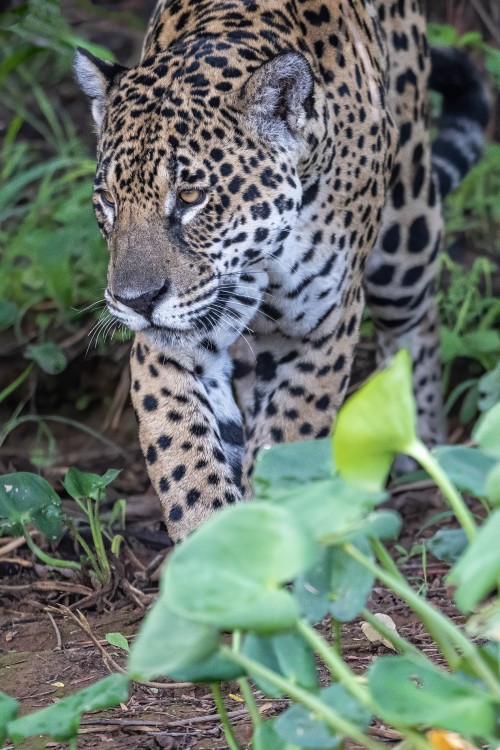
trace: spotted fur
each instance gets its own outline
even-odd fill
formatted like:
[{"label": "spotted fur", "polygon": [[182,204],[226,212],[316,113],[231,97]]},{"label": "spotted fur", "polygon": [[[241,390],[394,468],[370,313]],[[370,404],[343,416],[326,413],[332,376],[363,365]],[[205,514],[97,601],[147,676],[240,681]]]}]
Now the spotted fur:
[{"label": "spotted fur", "polygon": [[[261,445],[326,436],[345,394],[366,295],[376,327],[380,362],[401,346],[408,346],[413,356],[421,435],[431,444],[442,438],[438,343],[433,285],[442,224],[437,175],[443,191],[447,169],[451,188],[478,156],[484,121],[484,94],[469,62],[457,52],[451,62],[466,72],[467,112],[453,105],[461,93],[455,85],[443,114],[442,135],[433,154],[429,143],[427,91],[431,61],[420,3],[413,0],[160,0],[150,23],[139,65],[130,69],[101,61],[81,49],[76,60],[76,76],[90,99],[99,141],[94,203],[98,222],[111,250],[106,298],[110,312],[137,333],[131,356],[132,398],[138,416],[141,445],[172,539],[181,539],[217,508],[248,496],[254,456]],[[437,53],[436,85],[446,88],[442,53]],[[456,136],[469,156],[457,164]],[[469,102],[474,101],[481,113],[476,119]]]}]

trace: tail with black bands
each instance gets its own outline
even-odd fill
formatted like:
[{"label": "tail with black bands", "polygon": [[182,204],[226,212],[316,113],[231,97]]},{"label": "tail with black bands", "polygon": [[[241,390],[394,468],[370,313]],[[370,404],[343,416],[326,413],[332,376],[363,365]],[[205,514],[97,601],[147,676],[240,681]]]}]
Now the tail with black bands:
[{"label": "tail with black bands", "polygon": [[463,51],[454,48],[440,47],[431,49],[432,70],[429,83],[429,87],[443,95],[443,110],[438,122],[438,134],[432,146],[432,158],[434,171],[437,176],[441,194],[443,198],[458,186],[465,176],[479,159],[485,142],[485,132],[490,116],[490,109],[486,87],[480,72]]}]

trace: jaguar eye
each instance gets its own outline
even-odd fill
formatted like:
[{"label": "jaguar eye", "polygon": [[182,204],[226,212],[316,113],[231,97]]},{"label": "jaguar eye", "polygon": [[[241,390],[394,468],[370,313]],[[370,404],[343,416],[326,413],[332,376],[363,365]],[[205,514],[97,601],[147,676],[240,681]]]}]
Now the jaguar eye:
[{"label": "jaguar eye", "polygon": [[101,200],[104,205],[115,210],[116,206],[116,201],[114,197],[111,192],[107,191],[102,191],[100,195]]},{"label": "jaguar eye", "polygon": [[205,196],[205,192],[200,189],[185,189],[178,192],[177,196],[180,203],[187,206],[194,206],[198,205],[203,202]]}]

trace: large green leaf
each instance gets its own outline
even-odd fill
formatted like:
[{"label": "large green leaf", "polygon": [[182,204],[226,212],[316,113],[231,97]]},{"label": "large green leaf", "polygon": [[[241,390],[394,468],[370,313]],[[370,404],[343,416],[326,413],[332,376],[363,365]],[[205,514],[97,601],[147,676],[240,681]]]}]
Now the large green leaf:
[{"label": "large green leaf", "polygon": [[[243,652],[247,657],[260,663],[275,673],[284,677],[294,684],[314,693],[318,688],[318,680],[314,653],[300,633],[293,631],[272,636],[262,636],[250,634],[246,637],[243,648]],[[250,673],[253,680],[264,693],[273,697],[284,695],[279,689],[264,679]]]},{"label": "large green leaf", "polygon": [[61,532],[63,517],[61,513],[61,505],[59,497],[46,480],[39,476],[28,472],[18,472],[18,473],[3,475],[0,479],[0,533],[22,534],[23,528],[26,524],[32,524],[45,535],[50,538],[57,538]]},{"label": "large green leaf", "polygon": [[0,692],[0,743],[3,744],[7,736],[7,726],[17,715],[19,704],[15,699],[5,694]]},{"label": "large green leaf", "polygon": [[164,594],[169,607],[181,616],[211,625],[223,630],[241,629],[268,632],[290,629],[298,618],[298,608],[294,599],[281,585],[312,565],[317,555],[317,549],[309,533],[299,525],[286,510],[267,502],[255,502],[226,509],[213,517],[175,549],[165,568],[163,576]]},{"label": "large green leaf", "polygon": [[486,494],[489,501],[492,505],[496,507],[500,506],[500,463],[497,463],[489,473],[486,480]]},{"label": "large green leaf", "polygon": [[277,735],[275,729],[275,719],[263,722],[255,729],[252,740],[252,750],[295,750],[295,746],[291,745]]},{"label": "large green leaf", "polygon": [[[337,620],[345,622],[355,619],[364,608],[373,586],[373,575],[339,547],[331,547],[323,551],[322,556],[312,568],[298,576],[294,584],[294,591],[302,611],[310,623],[318,623],[328,612]],[[370,557],[370,547],[366,539],[361,538],[352,543]]]},{"label": "large green leaf", "polygon": [[445,529],[437,531],[434,536],[425,542],[426,549],[437,558],[451,564],[455,563],[459,558],[467,547],[468,541],[466,534],[462,529]]},{"label": "large green leaf", "polygon": [[194,668],[214,655],[217,651],[220,640],[219,632],[213,627],[178,616],[169,609],[163,591],[141,625],[138,635],[131,648],[128,663],[128,670],[132,679],[140,681],[162,677],[176,677],[180,670]]},{"label": "large green leaf", "polygon": [[485,453],[497,459],[500,459],[500,403],[498,403],[481,418],[473,431],[473,439]]},{"label": "large green leaf", "polygon": [[[343,737],[335,733],[326,723],[310,710],[300,705],[293,705],[274,720],[274,726],[276,733],[285,741],[303,748],[322,748],[330,750],[339,746],[342,741]],[[319,696],[321,702],[341,716],[363,730],[370,724],[371,716],[367,709],[359,704],[346,690],[343,686],[336,684],[320,691]]]},{"label": "large green leaf", "polygon": [[380,707],[379,713],[383,720],[389,723],[416,727],[421,726],[445,729],[470,737],[474,735],[482,736],[493,732],[495,725],[495,713],[489,693],[480,689],[475,683],[459,675],[445,672],[428,661],[424,663],[417,663],[403,656],[389,656],[378,658],[368,671],[368,683],[373,697]]},{"label": "large green leaf", "polygon": [[440,465],[458,488],[476,497],[484,497],[486,493],[486,478],[495,464],[495,460],[478,449],[461,446],[444,446],[436,448],[433,452]]},{"label": "large green leaf", "polygon": [[84,498],[98,499],[103,490],[119,475],[120,470],[114,469],[110,469],[102,476],[92,473],[82,472],[74,467],[71,467],[66,474],[64,481],[64,486],[69,495],[75,499],[86,499]]},{"label": "large green leaf", "polygon": [[325,438],[320,440],[298,442],[264,447],[257,455],[252,480],[256,493],[259,498],[273,497],[290,489],[296,489],[298,485],[330,478],[334,472],[330,438]]},{"label": "large green leaf", "polygon": [[409,453],[417,440],[415,428],[416,414],[412,388],[411,361],[407,350],[398,353],[388,368],[372,376],[361,389],[347,400],[338,415],[333,436],[334,453],[337,469],[344,478],[372,491],[378,491],[384,486],[395,455],[399,453]]},{"label": "large green leaf", "polygon": [[448,576],[447,581],[456,586],[455,599],[458,607],[464,612],[470,611],[497,586],[500,576],[500,546],[498,542],[500,538],[500,510],[496,510],[486,521],[480,529],[476,538],[453,568]]},{"label": "large green leaf", "polygon": [[323,480],[319,480],[296,488],[272,499],[274,503],[287,509],[303,528],[307,529],[316,540],[322,544],[333,544],[343,540],[350,534],[359,529],[364,519],[373,508],[385,500],[386,494],[379,492],[374,493],[351,484],[339,476]]},{"label": "large green leaf", "polygon": [[128,699],[128,693],[129,679],[123,674],[113,674],[72,695],[62,699],[56,703],[26,716],[11,721],[8,725],[8,736],[14,743],[18,743],[28,737],[36,735],[48,735],[58,742],[65,742],[76,736],[82,715],[87,712],[117,706]]}]

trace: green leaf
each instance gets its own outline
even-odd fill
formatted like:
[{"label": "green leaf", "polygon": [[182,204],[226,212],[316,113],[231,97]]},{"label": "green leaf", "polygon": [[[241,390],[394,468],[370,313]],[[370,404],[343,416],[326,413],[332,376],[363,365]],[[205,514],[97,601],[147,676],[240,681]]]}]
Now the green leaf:
[{"label": "green leaf", "polygon": [[384,486],[395,455],[399,453],[409,453],[417,439],[415,430],[416,416],[412,387],[411,362],[408,352],[404,350],[398,353],[387,369],[372,376],[361,389],[347,400],[338,415],[333,436],[334,455],[338,471],[344,478],[372,491],[378,491]]},{"label": "green leaf", "polygon": [[18,314],[18,310],[15,304],[7,300],[0,300],[0,331],[4,330],[8,328],[13,325],[16,319]]},{"label": "green leaf", "polygon": [[[312,568],[298,577],[294,584],[294,592],[302,611],[310,623],[318,623],[328,612],[338,621],[345,622],[354,620],[364,608],[373,587],[374,580],[373,575],[339,547],[331,547],[323,551],[321,558]],[[365,539],[361,538],[352,543],[370,557],[370,544]]]},{"label": "green leaf", "polygon": [[[243,648],[243,652],[247,657],[260,663],[275,673],[284,677],[295,685],[315,693],[318,688],[318,680],[314,653],[299,632],[292,631],[272,636],[261,636],[250,634],[246,637]],[[272,684],[260,677],[250,673],[251,678],[264,693],[272,697],[279,697],[284,694]]]},{"label": "green leaf", "polygon": [[184,618],[173,613],[165,600],[165,593],[163,590],[141,625],[138,635],[131,648],[128,663],[128,671],[132,680],[141,681],[162,677],[176,677],[181,670],[193,668],[213,656],[219,647],[220,637],[216,629],[207,625]]},{"label": "green leaf", "polygon": [[118,632],[113,632],[109,633],[105,633],[105,637],[108,643],[127,652],[130,652],[129,644],[127,639],[122,633]]},{"label": "green leaf", "polygon": [[496,507],[500,506],[500,463],[497,463],[487,476],[486,483],[486,495],[491,504]]},{"label": "green leaf", "polygon": [[500,535],[500,510],[497,510],[488,518],[480,529],[476,538],[453,568],[447,578],[448,583],[457,586],[454,597],[458,607],[464,612],[472,611],[480,600],[487,596],[496,586],[500,577],[500,546],[498,542]]},{"label": "green leaf", "polygon": [[1,692],[0,693],[0,743],[3,744],[7,736],[7,725],[17,716],[19,704],[15,699]]},{"label": "green leaf", "polygon": [[[342,741],[343,737],[334,733],[324,721],[320,719],[310,710],[300,705],[293,705],[274,720],[274,728],[279,737],[292,744],[307,748],[323,748],[330,750],[339,746]],[[336,684],[320,691],[319,696],[321,702],[363,730],[370,724],[371,714],[351,696],[343,686]]]},{"label": "green leaf", "polygon": [[474,440],[485,453],[497,459],[500,459],[500,402],[489,411],[486,412],[476,425],[472,434]]},{"label": "green leaf", "polygon": [[495,460],[478,449],[461,446],[443,446],[432,450],[435,457],[448,476],[459,489],[477,497],[484,497],[486,493],[486,477],[495,464]]},{"label": "green leaf", "polygon": [[105,709],[116,706],[128,699],[129,680],[126,676],[119,674],[113,674],[74,694],[62,699],[56,703],[33,713],[10,722],[8,726],[8,736],[16,744],[31,736],[38,735],[48,735],[58,742],[65,742],[76,736],[82,715],[87,712],[100,709]]},{"label": "green leaf", "polygon": [[68,470],[63,483],[65,488],[69,495],[75,499],[86,499],[84,498],[98,499],[105,488],[108,485],[119,475],[120,470],[114,469],[110,469],[102,476],[92,473],[81,472],[73,466]]},{"label": "green leaf", "polygon": [[289,491],[285,494],[273,498],[273,503],[287,509],[301,527],[306,528],[318,543],[325,544],[333,544],[338,543],[359,529],[368,513],[377,505],[386,499],[385,493],[368,491],[349,483],[340,476],[312,482]]},{"label": "green leaf", "polygon": [[47,537],[56,538],[60,535],[63,521],[60,499],[46,480],[39,476],[28,472],[18,472],[18,473],[3,475],[0,479],[0,533],[23,534],[23,527],[27,524],[32,524]]},{"label": "green leaf", "polygon": [[281,494],[286,491],[296,489],[298,485],[307,484],[316,480],[325,480],[331,478],[334,472],[330,437],[319,440],[307,441],[270,446],[261,449],[257,455],[252,480],[258,498],[266,498]]},{"label": "green leaf", "polygon": [[379,713],[382,719],[390,724],[416,727],[421,726],[445,729],[459,733],[467,737],[474,735],[482,736],[486,733],[493,732],[495,725],[495,714],[489,694],[478,687],[472,682],[458,675],[445,672],[428,661],[417,663],[403,656],[388,656],[378,658],[368,671],[368,684],[373,697],[380,707]]},{"label": "green leaf", "polygon": [[438,531],[434,536],[425,542],[426,549],[436,558],[450,564],[455,563],[467,547],[468,541],[466,534],[462,529],[444,529]]},{"label": "green leaf", "polygon": [[163,579],[165,596],[169,606],[178,615],[209,624],[223,630],[241,629],[268,632],[290,629],[298,618],[298,607],[292,596],[280,586],[311,565],[317,556],[316,546],[306,530],[302,529],[286,510],[269,503],[256,501],[223,510],[198,529],[173,552],[164,570]]},{"label": "green leaf", "polygon": [[255,729],[252,740],[252,750],[293,750],[293,746],[288,743],[277,735],[275,729],[275,720],[274,719],[262,723]]},{"label": "green leaf", "polygon": [[187,681],[197,683],[209,684],[214,682],[231,681],[243,676],[245,672],[241,667],[217,652],[216,654],[204,660],[200,660],[193,666],[184,667],[176,670],[172,670],[168,676],[179,681]]},{"label": "green leaf", "polygon": [[67,358],[57,344],[50,342],[45,343],[28,345],[24,353],[25,357],[36,362],[43,371],[51,375],[55,375],[59,374],[65,370],[67,365]]}]

